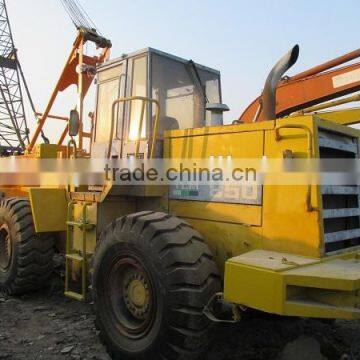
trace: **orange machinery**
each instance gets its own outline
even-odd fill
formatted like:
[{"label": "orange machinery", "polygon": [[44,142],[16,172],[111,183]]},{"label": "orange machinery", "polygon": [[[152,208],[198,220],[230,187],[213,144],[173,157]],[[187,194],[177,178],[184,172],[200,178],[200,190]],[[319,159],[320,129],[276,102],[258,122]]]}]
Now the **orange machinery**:
[{"label": "orange machinery", "polygon": [[[83,105],[84,99],[93,81],[96,74],[96,66],[107,60],[110,54],[111,42],[97,33],[96,30],[83,27],[78,27],[78,34],[64,68],[51,96],[47,106],[43,113],[37,113],[39,120],[37,126],[26,152],[30,154],[33,150],[38,138],[42,131],[46,121],[50,119],[65,121],[66,125],[58,141],[59,146],[63,145],[64,140],[68,134],[68,118],[64,116],[59,116],[51,115],[51,110],[59,93],[64,91],[72,85],[77,85],[77,89],[78,99],[76,108],[80,121],[80,125],[77,148],[79,154],[85,154],[83,139],[87,138],[91,140],[92,136],[91,132],[85,132],[83,126]],[[85,55],[84,46],[87,42],[91,42],[95,44],[99,54],[94,56]]]},{"label": "orange machinery", "polygon": [[[327,103],[313,108],[307,109],[308,108],[355,92],[360,90],[360,62],[350,62],[360,57],[360,49],[356,50],[291,77],[282,77],[285,71],[297,62],[299,52],[299,48],[297,44],[274,68],[267,80],[263,93],[248,106],[238,120],[244,122],[254,122],[287,116],[297,111],[303,112],[309,110],[318,110],[338,105],[357,100],[360,100],[359,96],[351,97]],[[269,113],[266,108],[269,101],[269,97],[275,101],[275,114]],[[283,66],[285,60],[287,64],[286,68],[282,68],[280,73],[275,74],[279,76],[278,81],[274,81],[274,72],[279,71],[279,67]],[[275,86],[275,90],[270,88]]]}]

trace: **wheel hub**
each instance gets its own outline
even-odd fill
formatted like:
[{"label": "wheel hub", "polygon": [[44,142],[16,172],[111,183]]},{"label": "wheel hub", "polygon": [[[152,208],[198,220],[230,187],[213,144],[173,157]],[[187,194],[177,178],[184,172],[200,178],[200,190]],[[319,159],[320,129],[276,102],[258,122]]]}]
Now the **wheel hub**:
[{"label": "wheel hub", "polygon": [[7,224],[4,223],[0,225],[0,269],[4,271],[5,270],[7,270],[10,265],[12,254],[12,247],[11,240],[10,231]]},{"label": "wheel hub", "polygon": [[134,317],[140,320],[144,320],[149,312],[150,306],[150,295],[149,286],[145,277],[141,272],[136,270],[132,270],[125,276],[124,283],[124,288],[123,290],[125,302],[127,308]]}]

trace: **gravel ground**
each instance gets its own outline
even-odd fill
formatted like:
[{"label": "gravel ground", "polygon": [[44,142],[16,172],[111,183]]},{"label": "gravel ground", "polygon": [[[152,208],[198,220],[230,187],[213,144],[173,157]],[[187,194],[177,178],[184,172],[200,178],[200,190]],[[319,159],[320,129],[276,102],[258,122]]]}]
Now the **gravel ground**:
[{"label": "gravel ground", "polygon": [[[99,341],[93,322],[93,317],[90,305],[66,299],[61,293],[58,280],[57,286],[36,293],[20,297],[0,297],[0,359],[109,359],[104,348]],[[324,323],[314,320],[285,318],[255,313],[245,315],[242,322],[236,325],[219,326],[216,330],[216,340],[204,359],[213,360],[286,360],[308,359],[312,360],[323,359],[360,359],[360,322],[338,321],[334,323]]]}]

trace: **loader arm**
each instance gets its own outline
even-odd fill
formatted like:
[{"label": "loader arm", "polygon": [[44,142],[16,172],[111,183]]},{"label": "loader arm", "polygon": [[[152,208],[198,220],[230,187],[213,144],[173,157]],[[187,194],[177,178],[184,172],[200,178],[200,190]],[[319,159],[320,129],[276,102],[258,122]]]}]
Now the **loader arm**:
[{"label": "loader arm", "polygon": [[[279,83],[276,90],[276,118],[287,116],[296,111],[303,110],[309,107],[353,93],[360,90],[360,62],[353,63],[340,67],[339,66],[360,57],[360,49],[352,52],[303,72],[292,77],[285,77]],[[243,122],[256,122],[266,120],[263,108],[263,95],[261,95],[250,104],[238,119]]]}]

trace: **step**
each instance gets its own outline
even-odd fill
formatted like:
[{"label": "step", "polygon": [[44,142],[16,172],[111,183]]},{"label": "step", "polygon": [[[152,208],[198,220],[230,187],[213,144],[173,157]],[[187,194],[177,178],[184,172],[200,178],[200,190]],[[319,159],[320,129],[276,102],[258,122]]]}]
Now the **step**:
[{"label": "step", "polygon": [[80,301],[84,301],[85,299],[84,295],[71,291],[67,291],[63,294],[66,296],[75,300]]},{"label": "step", "polygon": [[84,257],[82,255],[76,254],[66,254],[66,258],[72,260],[81,262],[84,261]]},{"label": "step", "polygon": [[89,230],[93,229],[95,226],[95,224],[91,223],[78,222],[74,221],[67,221],[67,223],[66,223],[68,226],[77,227],[82,229]]}]

